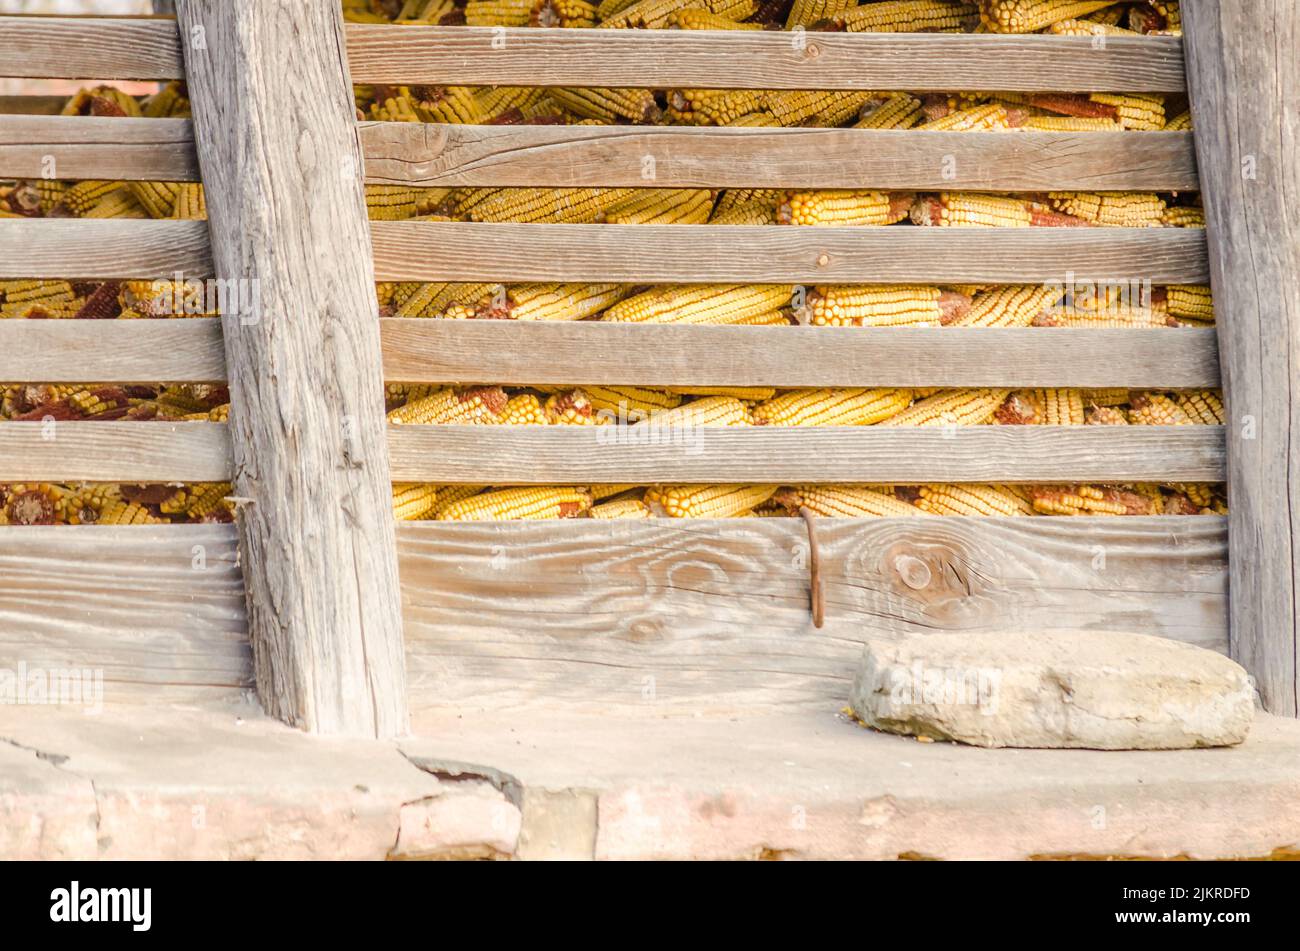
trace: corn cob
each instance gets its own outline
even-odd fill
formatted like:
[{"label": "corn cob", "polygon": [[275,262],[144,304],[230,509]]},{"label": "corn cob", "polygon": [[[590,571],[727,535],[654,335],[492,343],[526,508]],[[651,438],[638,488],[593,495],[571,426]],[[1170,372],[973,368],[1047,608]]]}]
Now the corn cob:
[{"label": "corn cob", "polygon": [[1125,506],[1108,500],[1105,493],[1097,487],[1085,485],[1077,486],[1035,486],[1030,488],[1034,510],[1042,514],[1071,516],[1076,515],[1125,515]]},{"label": "corn cob", "polygon": [[943,192],[936,195],[918,197],[911,207],[910,218],[914,225],[945,227],[1007,227],[1074,226],[1087,224],[1081,220],[1022,198],[984,194]]},{"label": "corn cob", "polygon": [[971,298],[958,292],[943,290],[937,287],[896,285],[868,286],[851,285],[847,286],[819,286],[809,295],[807,305],[811,324],[819,326],[938,326],[954,322],[966,313],[971,305]]},{"label": "corn cob", "polygon": [[124,183],[111,181],[84,180],[69,187],[63,196],[62,203],[74,217],[83,217],[102,201],[113,193],[126,187]]},{"label": "corn cob", "polygon": [[878,424],[885,427],[908,426],[932,427],[955,425],[976,425],[988,422],[1011,391],[1007,389],[945,389],[914,404],[900,413]]},{"label": "corn cob", "polygon": [[1043,424],[1051,426],[1074,426],[1086,424],[1084,392],[1077,389],[1044,389],[1036,392],[1043,408]]},{"label": "corn cob", "polygon": [[638,0],[602,0],[597,6],[597,15],[598,21],[605,21],[611,19],[617,14],[625,10],[634,5]]},{"label": "corn cob", "polygon": [[1166,290],[1166,299],[1169,316],[1180,318],[1188,318],[1201,321],[1213,321],[1215,317],[1210,287],[1197,285],[1170,285]]},{"label": "corn cob", "polygon": [[610,122],[620,118],[626,118],[638,123],[654,123],[661,115],[652,91],[645,89],[583,88],[571,87],[558,87],[550,90],[551,97],[565,110],[579,117]]},{"label": "corn cob", "polygon": [[629,197],[610,206],[605,214],[605,222],[611,224],[702,224],[707,222],[713,207],[714,193],[707,189],[651,189]]},{"label": "corn cob", "polygon": [[772,128],[778,128],[782,126],[771,113],[763,110],[749,113],[721,124],[727,127]]},{"label": "corn cob", "polygon": [[921,100],[904,93],[893,93],[880,100],[869,100],[860,111],[861,118],[854,124],[853,128],[876,129],[906,129],[915,126],[923,117]]},{"label": "corn cob", "polygon": [[1011,120],[1005,107],[998,103],[991,103],[953,111],[942,117],[920,124],[917,129],[929,131],[993,131],[1011,128]]},{"label": "corn cob", "polygon": [[681,405],[675,408],[662,410],[652,414],[649,420],[633,424],[635,426],[660,427],[697,427],[749,425],[751,421],[748,408],[743,401],[730,397],[704,397]]},{"label": "corn cob", "polygon": [[911,391],[904,389],[803,389],[783,393],[754,407],[751,414],[754,425],[805,426],[842,426],[871,425],[893,417],[907,408],[911,401]]},{"label": "corn cob", "polygon": [[435,508],[438,497],[438,486],[422,484],[395,484],[393,496],[394,515],[397,520],[416,520],[429,517]]},{"label": "corn cob", "polygon": [[1052,23],[1049,28],[1050,33],[1061,35],[1126,35],[1130,36],[1139,35],[1134,31],[1107,23],[1084,19],[1066,19]]},{"label": "corn cob", "polygon": [[1027,117],[1022,128],[1033,130],[1066,132],[1077,131],[1120,131],[1122,127],[1117,120],[1103,117],[1082,117],[1046,115]]},{"label": "corn cob", "polygon": [[1007,489],[992,485],[931,484],[920,486],[920,496],[915,506],[924,512],[937,515],[978,516],[1018,516],[1027,514],[1025,502]]},{"label": "corn cob", "polygon": [[475,424],[499,422],[509,399],[500,387],[474,387],[461,390],[450,388],[440,390],[424,398],[413,401],[389,413],[388,420],[394,424]]},{"label": "corn cob", "polygon": [[1123,410],[1113,407],[1090,405],[1086,412],[1086,425],[1129,425],[1127,416]]},{"label": "corn cob", "polygon": [[594,500],[598,501],[608,499],[639,487],[635,484],[598,484],[586,487]]},{"label": "corn cob", "polygon": [[1030,33],[1049,26],[1056,21],[1080,17],[1113,5],[1117,0],[981,0],[980,7],[981,23],[992,32],[1005,33]]},{"label": "corn cob", "polygon": [[922,510],[889,494],[871,488],[858,486],[800,486],[778,492],[776,497],[790,514],[796,513],[802,508],[806,508],[815,515],[826,517],[864,517],[919,516],[927,514]]},{"label": "corn cob", "polygon": [[548,425],[598,425],[607,421],[607,417],[602,417],[598,415],[590,399],[583,389],[571,389],[558,392],[549,397],[544,406],[544,412]]},{"label": "corn cob", "polygon": [[748,512],[774,495],[779,487],[775,485],[732,485],[687,485],[655,487],[647,491],[646,501],[662,508],[668,516],[676,518],[721,518],[734,517]]},{"label": "corn cob", "polygon": [[518,519],[547,519],[575,517],[589,510],[592,504],[591,496],[581,489],[561,487],[518,487],[476,494],[440,509],[437,516],[440,520],[473,520],[496,521]]},{"label": "corn cob", "polygon": [[547,320],[581,320],[599,313],[618,301],[627,293],[627,288],[619,284],[551,283],[518,285],[481,297],[476,306],[476,317],[532,321]]},{"label": "corn cob", "polygon": [[679,29],[710,30],[760,30],[764,27],[761,23],[740,22],[700,8],[686,8],[674,12],[671,18],[672,25]]},{"label": "corn cob", "polygon": [[181,185],[173,208],[172,218],[182,220],[207,220],[205,193],[202,185],[197,183],[186,183]]},{"label": "corn cob", "polygon": [[1196,206],[1170,206],[1165,209],[1160,218],[1160,224],[1166,227],[1206,228],[1206,223],[1204,209]]},{"label": "corn cob", "polygon": [[735,90],[729,91],[680,89],[671,91],[668,100],[671,108],[690,117],[690,121],[699,125],[725,125],[749,114],[764,111],[764,93],[756,90]]},{"label": "corn cob", "polygon": [[786,29],[793,29],[797,26],[811,26],[819,22],[839,19],[850,8],[854,6],[854,0],[794,0],[791,10],[786,22]]},{"label": "corn cob", "polygon": [[1192,120],[1190,112],[1185,110],[1167,121],[1164,127],[1164,131],[1192,131]]},{"label": "corn cob", "polygon": [[520,27],[528,25],[532,14],[533,0],[469,0],[465,7],[465,18],[468,26],[493,26]]},{"label": "corn cob", "polygon": [[581,28],[595,26],[597,18],[596,6],[581,0],[535,0],[531,12],[529,25],[543,27]]},{"label": "corn cob", "polygon": [[945,0],[890,0],[890,2],[868,3],[847,10],[842,17],[845,29],[849,32],[908,32],[963,31],[973,25],[978,18],[978,6],[972,2],[949,2]]},{"label": "corn cob", "polygon": [[868,91],[779,90],[762,93],[761,100],[764,108],[773,115],[782,126],[799,126],[811,120],[816,126],[829,127],[842,125],[857,116],[863,106],[873,98],[874,94]]},{"label": "corn cob", "polygon": [[412,293],[396,308],[395,317],[433,317],[441,315],[452,304],[468,304],[479,300],[486,294],[490,294],[497,285],[483,284],[431,283],[422,285],[419,289]]},{"label": "corn cob", "polygon": [[744,205],[732,205],[724,209],[714,208],[708,220],[708,224],[757,226],[776,224],[776,206],[763,202],[752,202]]},{"label": "corn cob", "polygon": [[181,186],[177,183],[151,182],[131,182],[128,187],[138,204],[143,207],[150,217],[159,219],[172,217]]},{"label": "corn cob", "polygon": [[851,225],[882,226],[896,223],[907,218],[914,196],[875,191],[814,191],[793,193],[778,210],[778,223],[807,226],[847,226]]},{"label": "corn cob", "polygon": [[1194,420],[1176,403],[1166,396],[1155,393],[1142,393],[1134,396],[1130,401],[1129,422],[1135,425],[1194,425]]},{"label": "corn cob", "polygon": [[439,518],[444,510],[464,500],[475,496],[489,487],[481,485],[470,485],[458,484],[454,485],[438,486],[438,496],[434,507],[426,517]]},{"label": "corn cob", "polygon": [[1176,398],[1177,406],[1195,423],[1206,425],[1222,425],[1225,421],[1224,405],[1219,395],[1212,391],[1191,391],[1179,393]]},{"label": "corn cob", "polygon": [[147,118],[185,118],[190,116],[191,108],[184,84],[178,81],[168,82],[159,92],[146,98],[141,105],[141,115]]},{"label": "corn cob", "polygon": [[503,410],[501,422],[507,425],[547,425],[547,418],[544,408],[536,396],[530,393],[525,393],[511,397]]},{"label": "corn cob", "polygon": [[70,98],[61,111],[61,115],[72,116],[129,117],[139,118],[144,115],[136,99],[112,86],[102,85],[91,88],[83,88]]},{"label": "corn cob", "polygon": [[597,519],[609,519],[650,518],[652,513],[650,506],[640,498],[634,497],[622,498],[594,505],[590,511],[590,517]]},{"label": "corn cob", "polygon": [[952,320],[951,326],[976,327],[1030,327],[1039,316],[1056,308],[1065,293],[1063,287],[1048,285],[1007,285],[984,292],[975,297],[968,311]]},{"label": "corn cob", "polygon": [[418,190],[407,186],[389,185],[365,185],[365,198],[369,219],[388,221],[409,219],[415,215],[419,199]]},{"label": "corn cob", "polygon": [[708,12],[735,21],[743,20],[755,12],[754,0],[639,0],[602,19],[598,26],[602,28],[655,28],[669,25],[675,13],[688,7],[703,8]]},{"label": "corn cob", "polygon": [[625,188],[502,188],[476,202],[466,213],[469,220],[484,222],[533,222],[584,224],[600,221],[609,206],[633,194],[633,190]]},{"label": "corn cob", "polygon": [[670,387],[669,392],[682,395],[699,396],[725,396],[748,402],[759,402],[770,399],[776,395],[776,389],[771,387]]},{"label": "corn cob", "polygon": [[1052,207],[1066,214],[1084,219],[1097,226],[1127,227],[1150,227],[1159,225],[1166,206],[1164,201],[1154,194],[1109,192],[1103,193],[1054,192],[1049,194],[1049,201]]},{"label": "corn cob", "polygon": [[768,314],[774,310],[789,305],[793,291],[793,285],[685,285],[660,287],[629,297],[611,306],[602,316],[601,320],[615,322],[712,323],[735,323],[746,317]]},{"label": "corn cob", "polygon": [[603,411],[607,414],[616,414],[619,419],[644,418],[657,411],[674,408],[681,404],[682,400],[679,395],[663,390],[629,386],[603,386],[587,385],[583,389],[597,413]]}]

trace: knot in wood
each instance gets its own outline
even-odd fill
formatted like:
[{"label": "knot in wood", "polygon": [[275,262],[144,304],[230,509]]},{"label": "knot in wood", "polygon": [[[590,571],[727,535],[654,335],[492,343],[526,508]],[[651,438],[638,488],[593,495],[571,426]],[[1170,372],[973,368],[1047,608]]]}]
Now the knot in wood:
[{"label": "knot in wood", "polygon": [[932,579],[931,569],[924,560],[909,554],[901,554],[894,557],[894,566],[904,584],[915,590],[923,589],[929,585]]},{"label": "knot in wood", "polygon": [[819,267],[826,267],[830,262],[830,255],[823,251],[817,258],[816,262]]}]

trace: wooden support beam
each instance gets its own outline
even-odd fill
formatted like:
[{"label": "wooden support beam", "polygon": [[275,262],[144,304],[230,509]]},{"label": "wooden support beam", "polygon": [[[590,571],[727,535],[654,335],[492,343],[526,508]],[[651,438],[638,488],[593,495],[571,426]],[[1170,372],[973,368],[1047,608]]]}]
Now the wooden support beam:
[{"label": "wooden support beam", "polygon": [[1269,0],[1198,0],[1183,4],[1190,92],[1207,215],[1211,272],[1227,401],[1230,564],[1230,633],[1232,653],[1254,676],[1266,710],[1288,716],[1300,716],[1300,666],[1296,662],[1300,635],[1300,325],[1300,127],[1295,119],[1300,110],[1300,5]]},{"label": "wooden support beam", "polygon": [[251,501],[240,509],[241,546],[258,691],[268,712],[311,731],[393,737],[407,730],[404,659],[388,461],[384,436],[380,343],[353,97],[345,59],[341,9],[335,0],[269,0],[236,4],[222,0],[181,0],[178,9],[183,35],[202,33],[204,44],[185,43],[186,64],[218,278],[246,281],[255,308],[222,316],[232,398],[231,429],[237,494]]}]

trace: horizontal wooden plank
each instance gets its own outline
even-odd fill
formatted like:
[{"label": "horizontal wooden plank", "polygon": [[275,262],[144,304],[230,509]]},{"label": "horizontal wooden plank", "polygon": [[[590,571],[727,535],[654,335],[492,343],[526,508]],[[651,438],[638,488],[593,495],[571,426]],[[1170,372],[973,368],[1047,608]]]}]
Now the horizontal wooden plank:
[{"label": "horizontal wooden plank", "polygon": [[0,383],[166,382],[179,383],[225,381],[226,373],[221,325],[217,319],[181,319],[173,320],[111,320],[0,320]]},{"label": "horizontal wooden plank", "polygon": [[359,83],[403,83],[677,88],[848,89],[931,91],[990,89],[1013,91],[1122,91],[1177,92],[1186,89],[1180,37],[1107,37],[1103,47],[1091,37],[907,34],[766,32],[402,26],[348,24],[347,43],[352,79]]},{"label": "horizontal wooden plank", "polygon": [[441,383],[488,381],[505,384],[614,384],[656,386],[961,386],[1199,389],[1220,386],[1216,334],[1212,329],[958,328],[874,328],[697,326],[628,323],[422,320],[392,318],[381,320],[385,378],[392,382]]},{"label": "horizontal wooden plank", "polygon": [[162,80],[184,78],[184,68],[176,21],[172,19],[143,17],[96,17],[0,16],[0,76],[43,79]]},{"label": "horizontal wooden plank", "polygon": [[1038,228],[806,227],[706,225],[580,225],[403,221],[371,223],[378,281],[589,281],[643,283],[1020,283],[1148,280],[1158,284],[1197,284],[1209,281],[1204,229]]},{"label": "horizontal wooden plank", "polygon": [[1225,469],[1225,437],[1222,426],[1086,427],[1002,426],[913,428],[855,427],[690,427],[674,429],[640,424],[626,427],[568,427],[416,425],[389,426],[389,445],[393,481],[478,484],[707,483],[848,483],[997,482],[1002,483],[1223,481]]},{"label": "horizontal wooden plank", "polygon": [[159,181],[199,181],[199,168],[194,146],[191,123],[189,119],[140,119],[126,118],[0,115],[0,177],[21,178],[96,179]]},{"label": "horizontal wooden plank", "polygon": [[229,481],[234,470],[226,424],[203,422],[116,422],[51,420],[43,422],[0,422],[0,482],[95,482],[156,483]]},{"label": "horizontal wooden plank", "polygon": [[159,703],[219,698],[237,694],[252,684],[251,651],[248,643],[244,595],[234,525],[176,525],[172,526],[34,527],[0,527],[0,669],[15,671],[24,663],[28,673],[49,675],[57,671],[90,671],[89,684],[102,677],[102,703],[136,702]]},{"label": "horizontal wooden plank", "polygon": [[842,706],[867,638],[939,630],[999,630],[1015,637],[1052,629],[1116,629],[1167,637],[1223,652],[1227,650],[1226,524],[1219,516],[1136,518],[936,518],[817,520],[826,603],[825,627],[815,630],[810,619],[806,528],[796,519],[598,521],[398,524],[411,708],[502,709],[546,704],[603,711],[702,713],[808,706],[830,711]]},{"label": "horizontal wooden plank", "polygon": [[172,279],[179,273],[186,279],[207,279],[213,275],[207,221],[180,220],[0,219],[0,279],[74,279],[97,280],[126,279],[147,280]]},{"label": "horizontal wooden plank", "polygon": [[477,126],[374,122],[360,125],[368,182],[436,186],[876,188],[902,190],[1119,190],[1164,191],[1197,190],[1198,180],[1191,133],[930,132],[909,130],[534,126]]}]

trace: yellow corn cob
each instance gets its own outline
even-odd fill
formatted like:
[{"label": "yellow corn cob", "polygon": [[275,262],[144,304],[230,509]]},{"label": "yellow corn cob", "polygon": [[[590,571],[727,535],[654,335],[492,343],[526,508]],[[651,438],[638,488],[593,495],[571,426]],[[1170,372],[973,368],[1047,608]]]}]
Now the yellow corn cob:
[{"label": "yellow corn cob", "polygon": [[544,27],[582,28],[595,26],[597,18],[596,6],[581,0],[535,0],[531,13],[530,25]]},{"label": "yellow corn cob", "polygon": [[1083,221],[1023,199],[1007,196],[947,192],[918,198],[911,207],[910,218],[914,225],[946,227],[1016,227],[1084,225]]},{"label": "yellow corn cob", "polygon": [[1085,117],[1046,115],[1042,116],[1030,116],[1026,118],[1021,128],[1034,130],[1066,132],[1077,131],[1120,131],[1122,127],[1117,120],[1100,117]]},{"label": "yellow corn cob", "polygon": [[110,193],[81,216],[87,219],[136,219],[148,217],[147,213],[128,188],[121,188]]},{"label": "yellow corn cob", "polygon": [[1092,102],[1111,107],[1115,110],[1117,119],[1124,128],[1135,130],[1162,130],[1165,126],[1164,99],[1156,95],[1130,93],[1129,94],[1091,93],[1089,98]]},{"label": "yellow corn cob", "polygon": [[227,500],[233,488],[230,483],[211,483],[206,485],[190,487],[186,495],[184,514],[191,521],[206,521],[221,512],[229,510],[230,504]]},{"label": "yellow corn cob", "polygon": [[393,501],[394,515],[397,520],[416,520],[429,517],[435,508],[438,498],[438,487],[433,484],[394,484]]},{"label": "yellow corn cob", "polygon": [[742,23],[704,9],[688,8],[675,11],[671,19],[672,25],[680,29],[709,30],[763,30],[763,25],[759,23]]},{"label": "yellow corn cob", "polygon": [[1130,402],[1129,421],[1135,425],[1194,425],[1195,421],[1174,401],[1163,395],[1155,393],[1142,393],[1134,395]]},{"label": "yellow corn cob", "polygon": [[1049,194],[1049,202],[1054,209],[1100,226],[1127,227],[1150,227],[1159,225],[1166,206],[1164,201],[1156,195],[1147,193],[1122,193],[1112,192],[1098,193],[1054,192]]},{"label": "yellow corn cob", "polygon": [[708,224],[733,225],[771,225],[776,223],[776,206],[763,202],[752,202],[747,204],[733,205],[721,210],[715,208],[708,219]]},{"label": "yellow corn cob", "polygon": [[501,423],[508,425],[546,425],[547,421],[545,410],[536,396],[530,393],[524,393],[510,398],[503,412]]},{"label": "yellow corn cob", "polygon": [[1203,509],[1210,508],[1214,502],[1214,492],[1211,486],[1199,483],[1176,483],[1171,487],[1183,494],[1199,508]]},{"label": "yellow corn cob", "polygon": [[1107,514],[1120,515],[1124,514],[1124,507],[1106,502],[1104,493],[1096,487],[1084,485],[1078,486],[1035,486],[1030,489],[1035,511],[1049,515],[1062,515],[1066,516]]},{"label": "yellow corn cob", "polygon": [[654,28],[668,26],[677,11],[690,7],[701,8],[713,14],[735,21],[743,20],[755,12],[754,0],[639,0],[605,16],[603,3],[598,10],[602,16],[599,28]]},{"label": "yellow corn cob", "polygon": [[793,285],[685,285],[658,287],[622,300],[610,307],[602,316],[603,321],[620,322],[707,323],[735,323],[746,317],[769,314],[774,310],[789,305],[793,291]]},{"label": "yellow corn cob", "polygon": [[998,516],[1009,517],[1027,514],[1023,500],[1004,488],[992,485],[929,484],[920,487],[920,497],[916,503],[916,507],[927,513],[938,515],[977,516]]},{"label": "yellow corn cob", "polygon": [[30,281],[21,280],[0,283],[0,294],[8,305],[44,304],[53,305],[73,302],[76,296],[70,282],[54,280],[38,280]]},{"label": "yellow corn cob", "polygon": [[992,131],[1010,128],[1010,119],[1005,107],[998,103],[990,103],[966,109],[955,110],[942,117],[922,123],[916,128],[929,131]]},{"label": "yellow corn cob", "polygon": [[638,123],[654,123],[659,117],[659,110],[651,90],[637,89],[556,87],[550,90],[551,97],[564,109],[582,118],[596,119],[611,122],[619,118],[626,118]]},{"label": "yellow corn cob", "polygon": [[516,487],[477,494],[440,509],[437,517],[442,520],[477,521],[495,521],[521,519],[550,519],[575,517],[589,510],[592,504],[591,496],[581,489],[565,487]]},{"label": "yellow corn cob", "polygon": [[693,124],[706,125],[724,125],[750,114],[763,110],[763,92],[755,90],[715,90],[679,89],[669,93],[669,106],[678,112],[689,115]]},{"label": "yellow corn cob", "polygon": [[1179,393],[1176,398],[1177,405],[1193,422],[1206,425],[1222,425],[1225,421],[1224,405],[1219,395],[1212,391],[1190,391]]},{"label": "yellow corn cob", "polygon": [[439,390],[427,397],[413,401],[389,413],[388,420],[394,424],[475,424],[499,422],[509,399],[500,387],[474,387],[461,390],[450,388]]},{"label": "yellow corn cob", "polygon": [[889,494],[871,488],[858,486],[822,486],[796,486],[791,490],[783,490],[777,494],[777,499],[783,501],[786,509],[793,513],[804,507],[816,515],[827,517],[876,517],[919,516],[927,514],[922,510]]},{"label": "yellow corn cob", "polygon": [[531,321],[546,320],[581,320],[601,312],[626,295],[627,287],[618,284],[549,283],[511,286],[502,293],[498,290],[478,300],[478,316]]},{"label": "yellow corn cob", "polygon": [[466,24],[470,26],[495,26],[520,27],[528,25],[532,14],[533,0],[469,0],[465,8]]},{"label": "yellow corn cob", "polygon": [[776,395],[776,389],[771,387],[671,387],[670,392],[683,395],[698,396],[725,396],[748,402],[759,402],[770,399]]},{"label": "yellow corn cob", "polygon": [[426,518],[439,518],[443,511],[451,506],[476,495],[489,487],[481,485],[457,485],[437,486],[438,495],[435,505]]},{"label": "yellow corn cob", "polygon": [[1043,424],[1053,426],[1069,426],[1084,425],[1086,421],[1085,412],[1085,399],[1083,391],[1076,389],[1045,389],[1036,392],[1043,408]]},{"label": "yellow corn cob", "polygon": [[814,191],[793,193],[778,211],[778,223],[811,226],[840,226],[855,225],[878,226],[893,224],[907,218],[912,196],[876,191]]},{"label": "yellow corn cob", "polygon": [[608,417],[599,416],[586,392],[581,389],[572,389],[558,392],[548,398],[544,406],[544,410],[547,422],[551,425],[599,425],[608,421]]},{"label": "yellow corn cob", "polygon": [[605,221],[610,224],[702,224],[708,221],[713,207],[713,193],[707,189],[651,189],[611,205],[606,212]]},{"label": "yellow corn cob", "polygon": [[661,506],[668,516],[676,518],[720,518],[733,517],[747,512],[772,497],[779,487],[775,485],[730,485],[684,485],[655,487],[647,491],[646,501]]},{"label": "yellow corn cob", "polygon": [[202,185],[197,183],[185,183],[180,186],[173,209],[172,218],[180,220],[206,220],[207,216],[205,197],[205,193]]},{"label": "yellow corn cob", "polygon": [[368,215],[371,220],[405,220],[415,215],[419,198],[418,190],[407,186],[387,185],[365,185],[365,193]]},{"label": "yellow corn cob", "polygon": [[395,18],[395,22],[416,24],[423,23],[430,23],[435,24],[455,7],[453,0],[406,0],[401,10]]},{"label": "yellow corn cob", "polygon": [[906,93],[893,93],[880,100],[869,101],[861,108],[861,118],[854,124],[854,128],[877,129],[906,129],[914,126],[923,118],[922,101]]},{"label": "yellow corn cob", "polygon": [[145,99],[141,107],[141,115],[147,118],[180,118],[189,117],[191,113],[191,105],[185,94],[185,88],[182,82],[173,81],[168,83],[157,93]]},{"label": "yellow corn cob", "polygon": [[84,215],[103,199],[114,192],[124,187],[124,183],[111,181],[85,180],[69,186],[62,196],[62,203],[72,215],[79,217]]},{"label": "yellow corn cob", "polygon": [[704,397],[681,405],[673,409],[667,409],[652,413],[650,420],[632,424],[636,426],[671,427],[693,427],[749,425],[751,421],[748,408],[743,401],[730,397]]},{"label": "yellow corn cob", "polygon": [[504,188],[475,202],[466,213],[469,220],[484,222],[534,222],[584,224],[597,222],[611,205],[631,195],[634,190],[623,188]]},{"label": "yellow corn cob", "polygon": [[129,503],[119,499],[107,502],[99,513],[97,523],[105,525],[122,525],[159,524],[166,520],[154,515],[148,508],[136,503]]},{"label": "yellow corn cob", "polygon": [[594,505],[590,511],[590,517],[597,519],[610,519],[649,518],[652,514],[650,507],[640,498],[631,497],[623,499],[617,499],[600,504]]},{"label": "yellow corn cob", "polygon": [[1087,327],[1098,328],[1157,328],[1171,326],[1170,318],[1163,304],[1147,307],[1119,304],[1096,309],[1063,307],[1044,314],[1042,318],[1035,320],[1035,326]]},{"label": "yellow corn cob", "polygon": [[596,411],[615,415],[621,420],[632,418],[644,418],[657,411],[677,407],[683,401],[679,395],[663,390],[629,386],[605,386],[587,385],[583,389]]},{"label": "yellow corn cob", "polygon": [[159,219],[171,217],[174,209],[181,186],[177,183],[163,182],[131,182],[128,187],[137,202],[143,207],[150,217]]},{"label": "yellow corn cob", "polygon": [[1169,285],[1166,290],[1166,302],[1169,315],[1178,318],[1187,318],[1203,321],[1213,321],[1215,315],[1210,287],[1198,285]]},{"label": "yellow corn cob", "polygon": [[873,98],[874,93],[867,91],[778,90],[763,93],[761,99],[763,105],[782,126],[798,126],[809,122],[822,127],[839,126],[857,117],[862,107]]},{"label": "yellow corn cob", "polygon": [[599,484],[586,487],[594,500],[598,501],[611,498],[639,487],[635,484]]},{"label": "yellow corn cob", "polygon": [[1160,218],[1160,224],[1167,227],[1206,228],[1206,223],[1204,208],[1191,206],[1170,206],[1165,209]]},{"label": "yellow corn cob", "polygon": [[1103,22],[1099,22],[1085,19],[1066,19],[1052,23],[1049,28],[1050,33],[1061,35],[1139,35],[1134,31]]},{"label": "yellow corn cob", "polygon": [[1185,111],[1175,116],[1167,121],[1164,127],[1164,131],[1188,131],[1192,130],[1192,120],[1190,111]]},{"label": "yellow corn cob", "polygon": [[972,2],[947,2],[943,0],[890,0],[890,2],[866,3],[846,11],[842,19],[847,32],[916,32],[961,31],[973,26],[978,17],[978,6]]},{"label": "yellow corn cob", "polygon": [[947,389],[921,400],[898,414],[878,424],[885,427],[906,426],[932,427],[954,425],[976,425],[988,422],[1009,393],[1010,389]]},{"label": "yellow corn cob", "polygon": [[498,285],[484,284],[427,283],[410,292],[399,302],[395,299],[396,306],[395,317],[434,317],[440,315],[450,304],[474,302],[491,292]]},{"label": "yellow corn cob", "polygon": [[809,26],[822,21],[839,19],[850,7],[854,6],[854,0],[794,0],[786,25],[786,29],[792,29],[797,26]]},{"label": "yellow corn cob", "polygon": [[781,127],[781,123],[770,113],[765,110],[761,110],[734,118],[721,124],[728,127],[776,128]]},{"label": "yellow corn cob", "polygon": [[1088,409],[1086,415],[1086,424],[1091,425],[1129,425],[1126,413],[1122,409],[1107,406],[1091,405]]},{"label": "yellow corn cob", "polygon": [[958,292],[946,291],[934,286],[898,285],[864,286],[851,285],[847,286],[818,286],[808,298],[809,323],[819,326],[939,326],[955,321],[969,310],[972,298]]},{"label": "yellow corn cob", "polygon": [[1061,20],[1080,17],[1113,5],[1117,0],[981,0],[980,6],[981,22],[990,31],[1002,33],[1027,33],[1039,30]]},{"label": "yellow corn cob", "polygon": [[1032,325],[1037,317],[1047,311],[1053,310],[1060,302],[1065,293],[1063,287],[1048,285],[1007,285],[983,292],[975,297],[968,311],[950,322],[952,326],[975,327],[1026,327]]},{"label": "yellow corn cob", "polygon": [[477,111],[487,120],[513,109],[522,110],[538,103],[546,97],[547,91],[541,87],[500,86],[482,88],[474,94]]},{"label": "yellow corn cob", "polygon": [[908,407],[912,398],[910,389],[813,389],[795,390],[781,394],[754,407],[751,414],[754,425],[807,426],[840,426],[871,425],[893,417]]}]

